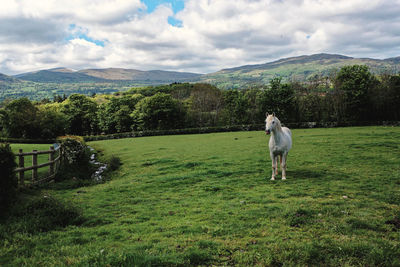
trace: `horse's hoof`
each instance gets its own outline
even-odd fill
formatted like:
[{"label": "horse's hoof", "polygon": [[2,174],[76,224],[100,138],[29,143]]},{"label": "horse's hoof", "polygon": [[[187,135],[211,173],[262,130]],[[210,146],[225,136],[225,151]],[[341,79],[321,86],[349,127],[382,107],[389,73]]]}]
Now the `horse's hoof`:
[{"label": "horse's hoof", "polygon": [[273,180],[272,181],[276,179],[273,177],[269,180]]},{"label": "horse's hoof", "polygon": [[282,180],[286,180],[286,177],[282,177]]}]

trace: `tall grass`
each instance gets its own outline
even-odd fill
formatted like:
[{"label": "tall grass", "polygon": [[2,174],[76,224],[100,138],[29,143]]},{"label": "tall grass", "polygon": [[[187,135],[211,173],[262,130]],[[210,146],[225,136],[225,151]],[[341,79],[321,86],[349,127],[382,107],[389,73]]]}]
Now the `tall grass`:
[{"label": "tall grass", "polygon": [[[395,266],[400,264],[399,230],[400,224],[400,142],[400,127],[359,127],[348,128],[293,130],[293,150],[289,153],[287,180],[270,181],[271,165],[268,153],[267,137],[261,132],[247,132],[151,137],[93,142],[89,144],[109,156],[116,155],[121,158],[122,165],[109,182],[93,186],[65,190],[45,189],[43,193],[79,208],[83,217],[78,225],[73,223],[39,233],[17,232],[0,241],[0,265],[94,265],[129,266],[168,265],[259,265],[276,266],[280,265],[317,266]],[[6,226],[11,222],[7,221],[1,225]]]}]

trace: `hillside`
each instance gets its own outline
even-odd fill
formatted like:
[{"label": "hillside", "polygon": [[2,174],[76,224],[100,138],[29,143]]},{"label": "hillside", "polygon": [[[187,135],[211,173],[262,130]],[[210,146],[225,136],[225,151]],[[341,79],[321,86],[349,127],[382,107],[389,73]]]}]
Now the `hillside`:
[{"label": "hillside", "polygon": [[313,55],[286,58],[263,64],[242,66],[221,70],[217,72],[203,75],[194,73],[155,70],[145,71],[130,69],[116,68],[73,70],[65,68],[59,68],[20,74],[12,77],[0,73],[0,102],[6,98],[15,98],[25,96],[31,99],[38,100],[45,98],[51,98],[55,95],[69,95],[73,93],[80,93],[89,95],[95,93],[110,93],[127,90],[132,87],[166,84],[177,82],[203,82],[212,84],[222,89],[237,88],[246,88],[254,86],[267,84],[274,76],[282,77],[284,81],[292,80],[305,81],[315,75],[329,75],[332,71],[337,70],[346,65],[360,64],[369,66],[371,71],[378,74],[387,71],[394,73],[400,73],[400,57],[386,59],[356,58],[341,55],[327,54],[317,54]]},{"label": "hillside", "polygon": [[105,69],[85,69],[78,72],[93,77],[109,80],[118,81],[116,80],[131,81],[145,81],[149,82],[151,81],[157,83],[179,82],[193,80],[197,79],[201,74],[182,72],[162,71],[160,70],[144,71],[132,69],[114,68],[109,68]]},{"label": "hillside", "polygon": [[0,73],[0,83],[3,82],[14,82],[15,80],[13,77]]},{"label": "hillside", "polygon": [[304,81],[317,74],[328,75],[331,71],[336,70],[346,65],[355,65],[353,64],[367,65],[373,73],[381,73],[387,71],[398,73],[400,70],[400,57],[381,60],[377,59],[363,58],[354,58],[341,55],[327,54],[314,54],[316,55],[294,57],[282,59],[276,61],[263,64],[253,65],[248,65],[227,69],[220,70],[220,71],[202,76],[202,81],[210,83],[222,88],[241,88],[250,86],[256,84],[263,84],[267,83],[275,76],[281,77],[285,80],[293,80]]},{"label": "hillside", "polygon": [[37,82],[52,83],[74,83],[91,82],[100,83],[118,81],[128,81],[137,83],[154,84],[161,84],[175,82],[191,81],[197,79],[201,74],[181,72],[163,71],[159,70],[147,71],[143,71],[131,69],[114,68],[98,69],[87,69],[76,71],[65,68],[57,68],[55,69],[43,70],[16,75],[15,77],[22,80]]}]

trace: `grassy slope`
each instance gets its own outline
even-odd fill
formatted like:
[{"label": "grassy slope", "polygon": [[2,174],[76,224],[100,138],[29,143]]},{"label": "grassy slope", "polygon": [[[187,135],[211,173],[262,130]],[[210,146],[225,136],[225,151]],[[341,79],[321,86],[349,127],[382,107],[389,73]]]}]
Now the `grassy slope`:
[{"label": "grassy slope", "polygon": [[328,76],[329,72],[333,70],[337,70],[344,66],[357,64],[362,65],[366,65],[370,67],[371,72],[378,74],[388,71],[389,73],[394,72],[394,73],[398,72],[398,66],[392,62],[369,59],[355,59],[339,59],[332,61],[331,59],[311,60],[303,62],[288,62],[284,64],[278,64],[275,66],[261,66],[257,68],[238,67],[238,68],[222,70],[218,72],[205,75],[202,79],[206,82],[211,83],[221,88],[240,88],[252,83],[259,84],[267,84],[273,77],[282,77],[284,81],[296,80],[299,81],[305,81],[317,74],[321,74]]},{"label": "grassy slope", "polygon": [[293,130],[294,146],[288,158],[288,181],[270,181],[270,162],[267,152],[267,139],[262,132],[246,132],[154,137],[93,142],[92,146],[104,150],[107,155],[116,154],[122,158],[123,166],[111,181],[100,185],[72,190],[44,190],[49,194],[81,207],[87,222],[81,225],[34,235],[16,234],[9,240],[0,243],[0,265],[41,264],[52,265],[75,264],[132,264],[141,260],[158,264],[191,264],[298,265],[389,265],[400,264],[399,230],[386,222],[400,216],[400,163],[400,128],[382,127],[325,129]]},{"label": "grassy slope", "polygon": [[32,100],[51,99],[56,95],[62,96],[64,94],[68,96],[74,93],[89,95],[95,94],[111,94],[115,92],[125,91],[135,86],[143,86],[148,85],[145,83],[121,82],[91,83],[44,83],[25,81],[18,80],[14,82],[0,82],[0,102],[8,98],[13,99],[24,97],[26,97]]}]

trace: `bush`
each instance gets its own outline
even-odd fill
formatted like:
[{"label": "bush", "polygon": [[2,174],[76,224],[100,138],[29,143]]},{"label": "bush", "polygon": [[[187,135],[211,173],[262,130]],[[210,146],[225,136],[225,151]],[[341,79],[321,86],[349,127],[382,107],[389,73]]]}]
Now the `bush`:
[{"label": "bush", "polygon": [[0,182],[0,214],[2,214],[9,206],[15,198],[16,194],[17,183],[17,179],[14,170],[16,166],[15,160],[15,156],[11,150],[10,146],[7,144],[0,144],[0,175],[1,173]]},{"label": "bush", "polygon": [[57,140],[63,148],[63,152],[64,160],[58,173],[56,177],[58,181],[72,178],[81,179],[89,179],[94,171],[94,167],[90,163],[90,152],[84,141],[82,137],[78,136],[65,136],[57,138]]},{"label": "bush", "polygon": [[78,162],[83,159],[83,158],[85,154],[86,146],[82,137],[78,136],[65,136],[57,138],[57,140],[61,145],[63,148],[63,150],[65,161],[66,159],[69,164],[73,164]]},{"label": "bush", "polygon": [[121,165],[122,164],[120,158],[114,155],[112,155],[109,160],[109,167],[111,171],[114,171],[118,169]]}]

